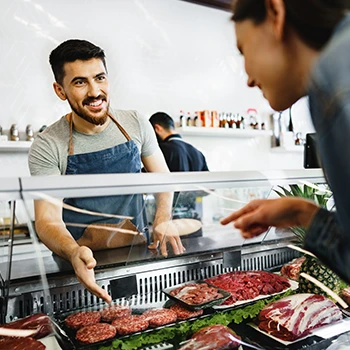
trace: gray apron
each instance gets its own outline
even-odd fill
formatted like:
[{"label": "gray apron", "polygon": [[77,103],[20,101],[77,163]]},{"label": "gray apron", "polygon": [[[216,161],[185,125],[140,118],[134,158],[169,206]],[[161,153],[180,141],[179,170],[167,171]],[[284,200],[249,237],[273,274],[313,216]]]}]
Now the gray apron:
[{"label": "gray apron", "polygon": [[[74,207],[95,212],[117,215],[132,216],[132,220],[125,219],[111,218],[80,213],[63,208],[63,220],[66,224],[67,228],[79,245],[85,245],[89,247],[93,250],[99,250],[127,246],[133,244],[144,244],[149,242],[147,219],[142,194],[96,197],[74,198],[65,198],[63,202]],[[113,116],[109,116],[125,137],[128,142],[100,151],[81,154],[74,154],[73,135],[73,123],[71,114],[69,120],[70,126],[70,130],[69,153],[67,163],[66,175],[91,174],[130,173],[137,173],[141,172],[141,160],[139,151],[135,143]],[[129,229],[127,230],[139,231],[139,235],[134,235],[106,229],[103,227]],[[84,227],[77,227],[73,224],[84,225]]]}]

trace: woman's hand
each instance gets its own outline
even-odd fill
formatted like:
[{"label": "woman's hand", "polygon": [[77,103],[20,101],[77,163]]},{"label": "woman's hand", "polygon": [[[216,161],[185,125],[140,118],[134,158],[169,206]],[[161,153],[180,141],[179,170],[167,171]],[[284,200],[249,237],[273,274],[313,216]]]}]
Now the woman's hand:
[{"label": "woman's hand", "polygon": [[233,222],[235,227],[240,230],[244,238],[252,238],[261,234],[267,230],[269,226],[274,226],[280,228],[299,226],[308,227],[319,207],[310,201],[301,198],[289,197],[282,198],[269,200],[256,200],[252,201],[245,206],[220,221],[224,225]]}]

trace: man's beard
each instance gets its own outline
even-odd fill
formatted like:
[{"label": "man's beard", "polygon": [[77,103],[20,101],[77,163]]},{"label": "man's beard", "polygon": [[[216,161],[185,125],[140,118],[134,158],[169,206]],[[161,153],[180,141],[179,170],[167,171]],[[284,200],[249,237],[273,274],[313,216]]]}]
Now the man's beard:
[{"label": "man's beard", "polygon": [[[104,115],[99,117],[95,117],[88,114],[83,110],[79,108],[75,108],[70,102],[68,99],[68,103],[69,103],[71,108],[74,112],[77,115],[88,122],[97,126],[105,124],[108,118],[109,104],[110,103],[108,103],[106,111]],[[90,102],[89,99],[83,100],[83,104],[87,104]],[[99,96],[97,99],[99,99],[106,100],[105,96]],[[92,101],[96,99],[91,99]]]}]

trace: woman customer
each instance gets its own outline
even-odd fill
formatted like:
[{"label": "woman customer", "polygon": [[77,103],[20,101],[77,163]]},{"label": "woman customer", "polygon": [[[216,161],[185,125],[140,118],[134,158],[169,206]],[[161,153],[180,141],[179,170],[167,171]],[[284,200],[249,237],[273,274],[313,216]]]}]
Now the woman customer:
[{"label": "woman customer", "polygon": [[287,109],[304,95],[309,95],[310,112],[317,133],[320,157],[328,181],[333,193],[337,211],[330,212],[300,198],[283,198],[271,200],[255,200],[221,221],[223,225],[233,222],[235,227],[241,230],[243,237],[248,238],[260,235],[270,226],[280,227],[303,226],[307,228],[304,245],[307,250],[311,251],[348,283],[350,282],[350,188],[349,184],[350,176],[350,16],[346,11],[350,7],[349,0],[235,0],[233,4],[233,16],[238,48],[245,59],[245,68],[248,75],[248,86],[260,88],[273,109],[278,111]]}]

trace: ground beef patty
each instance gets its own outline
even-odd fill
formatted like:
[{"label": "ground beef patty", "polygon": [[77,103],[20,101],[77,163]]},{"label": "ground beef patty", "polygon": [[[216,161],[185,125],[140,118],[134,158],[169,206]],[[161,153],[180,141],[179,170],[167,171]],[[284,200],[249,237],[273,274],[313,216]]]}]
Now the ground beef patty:
[{"label": "ground beef patty", "polygon": [[96,311],[92,311],[88,312],[80,312],[69,315],[65,320],[65,325],[70,328],[76,330],[85,326],[91,325],[94,324],[99,323],[101,318],[100,312]]},{"label": "ground beef patty", "polygon": [[132,316],[122,317],[118,318],[113,321],[112,324],[116,329],[117,333],[120,335],[125,335],[137,332],[142,331],[148,328],[149,324],[149,323],[146,318],[142,315],[130,315]]},{"label": "ground beef patty", "polygon": [[46,346],[42,343],[41,342],[36,340],[37,339],[30,338],[26,337],[28,338],[21,338],[11,339],[5,340],[0,342],[0,350],[42,350],[46,349]]},{"label": "ground beef patty", "polygon": [[101,321],[110,323],[111,322],[115,319],[121,317],[129,316],[131,313],[131,309],[129,306],[113,305],[112,307],[108,307],[101,310],[100,311],[101,317]]},{"label": "ground beef patty", "polygon": [[86,344],[90,344],[105,340],[112,338],[116,335],[116,329],[112,325],[105,323],[96,323],[98,324],[93,324],[79,329],[76,334],[76,339],[80,342]]},{"label": "ground beef patty", "polygon": [[171,323],[176,322],[177,318],[177,313],[169,309],[153,309],[145,312],[143,314],[149,322],[149,325],[153,327],[157,327],[165,325]]},{"label": "ground beef patty", "polygon": [[203,310],[193,311],[191,311],[185,308],[178,304],[177,304],[170,306],[170,310],[174,311],[176,313],[178,321],[179,320],[185,320],[190,318],[199,316],[203,314]]}]

